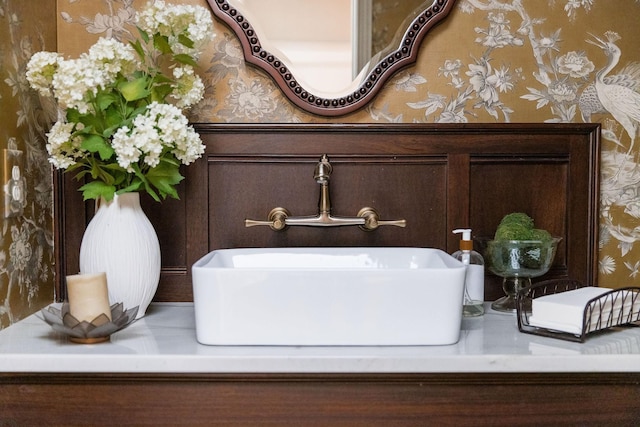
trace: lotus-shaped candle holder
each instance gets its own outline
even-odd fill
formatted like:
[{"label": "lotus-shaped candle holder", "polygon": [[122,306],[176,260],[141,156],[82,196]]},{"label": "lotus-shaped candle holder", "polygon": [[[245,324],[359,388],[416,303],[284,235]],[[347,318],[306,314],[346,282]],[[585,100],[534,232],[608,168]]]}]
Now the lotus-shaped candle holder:
[{"label": "lotus-shaped candle holder", "polygon": [[547,240],[488,240],[484,256],[489,270],[494,274],[503,278],[503,289],[506,295],[492,303],[492,308],[497,311],[510,312],[516,312],[516,294],[525,287],[531,285],[531,279],[546,274],[549,270],[554,260],[558,243],[562,238],[555,237]]},{"label": "lotus-shaped candle holder", "polygon": [[122,302],[111,305],[111,321],[105,313],[100,315],[90,322],[84,321],[80,321],[70,314],[69,305],[66,301],[60,308],[50,306],[41,310],[44,317],[45,322],[52,326],[53,329],[67,335],[70,341],[77,343],[90,344],[109,341],[111,334],[129,325],[135,318],[138,310],[138,306],[124,311]]}]

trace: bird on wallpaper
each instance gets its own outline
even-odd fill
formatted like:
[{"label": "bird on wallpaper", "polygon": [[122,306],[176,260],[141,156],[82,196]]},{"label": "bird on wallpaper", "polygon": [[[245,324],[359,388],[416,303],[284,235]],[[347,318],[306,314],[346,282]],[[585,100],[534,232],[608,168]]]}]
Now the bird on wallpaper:
[{"label": "bird on wallpaper", "polygon": [[617,33],[609,31],[605,33],[606,41],[592,35],[595,40],[585,40],[589,43],[599,47],[603,50],[608,60],[606,65],[596,72],[595,83],[585,88],[579,100],[582,117],[585,122],[590,121],[591,114],[600,113],[608,113],[621,124],[629,136],[631,141],[627,154],[630,154],[633,148],[634,142],[640,128],[640,94],[638,90],[640,86],[640,64],[634,63],[626,67],[622,73],[615,75],[608,75],[617,65],[621,56],[621,49],[614,43],[620,38]]},{"label": "bird on wallpaper", "polygon": [[[582,119],[584,123],[590,123],[592,114],[605,114],[607,113],[599,99],[596,90],[595,84],[592,83],[586,86],[582,92],[579,99],[579,107],[581,111]],[[636,91],[640,91],[640,62],[631,62],[621,69],[619,73],[614,75],[608,75],[603,79],[606,84],[615,84],[624,86]]]}]

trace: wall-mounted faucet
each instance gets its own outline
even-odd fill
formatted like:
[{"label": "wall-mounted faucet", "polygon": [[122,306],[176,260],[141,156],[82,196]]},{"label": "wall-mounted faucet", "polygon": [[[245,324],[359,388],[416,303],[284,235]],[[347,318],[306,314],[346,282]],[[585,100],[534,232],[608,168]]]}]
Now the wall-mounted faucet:
[{"label": "wall-mounted faucet", "polygon": [[321,157],[314,171],[314,178],[320,186],[320,193],[318,205],[318,215],[312,216],[292,217],[287,209],[279,207],[272,209],[269,214],[267,221],[261,221],[245,219],[245,227],[260,226],[267,226],[276,231],[284,230],[288,226],[318,226],[322,227],[341,226],[348,226],[357,225],[363,230],[368,231],[372,231],[376,229],[380,226],[389,225],[405,227],[407,222],[404,219],[400,220],[380,220],[379,214],[375,209],[368,207],[361,208],[356,217],[344,217],[331,215],[331,205],[329,189],[330,176],[332,172],[332,167],[326,154]]}]

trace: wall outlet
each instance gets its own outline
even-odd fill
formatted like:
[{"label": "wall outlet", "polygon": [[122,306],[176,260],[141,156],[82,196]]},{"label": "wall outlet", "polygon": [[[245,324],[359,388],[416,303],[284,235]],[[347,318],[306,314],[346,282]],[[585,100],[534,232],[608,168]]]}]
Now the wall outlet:
[{"label": "wall outlet", "polygon": [[24,174],[23,152],[21,150],[3,149],[2,155],[3,175],[2,177],[3,207],[4,218],[17,217],[23,214],[26,203],[26,180]]}]

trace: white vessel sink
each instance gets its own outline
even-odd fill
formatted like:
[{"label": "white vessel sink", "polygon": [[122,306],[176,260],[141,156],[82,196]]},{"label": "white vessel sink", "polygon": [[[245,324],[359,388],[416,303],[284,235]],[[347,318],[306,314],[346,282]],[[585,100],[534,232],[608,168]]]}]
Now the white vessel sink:
[{"label": "white vessel sink", "polygon": [[444,345],[457,343],[460,334],[465,268],[463,264],[441,250],[424,248],[265,248],[261,249],[224,249],[211,252],[195,263],[192,270],[197,340],[203,344],[218,345]]}]

